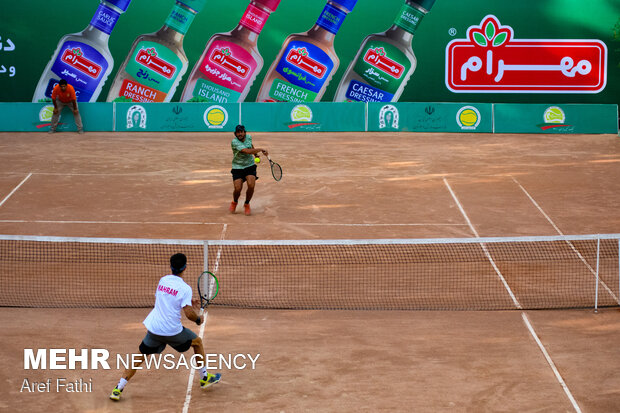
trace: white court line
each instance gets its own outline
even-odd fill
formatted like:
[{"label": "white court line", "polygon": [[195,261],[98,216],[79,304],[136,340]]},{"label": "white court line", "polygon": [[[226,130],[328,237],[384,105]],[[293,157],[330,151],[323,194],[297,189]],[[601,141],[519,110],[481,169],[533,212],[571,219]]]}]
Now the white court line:
[{"label": "white court line", "polygon": [[564,390],[574,408],[577,413],[582,413],[577,403],[554,363],[532,326],[525,312],[522,312],[522,318],[528,329],[530,333],[535,340],[539,348],[543,354],[546,360],[550,366],[556,378]]},{"label": "white court line", "polygon": [[20,188],[32,175],[32,173],[29,173],[27,177],[22,180],[0,203],[0,207]]},{"label": "white court line", "polygon": [[[529,193],[520,183],[517,179],[511,176],[512,180],[514,181],[530,200],[533,204],[552,226],[556,231],[559,235],[563,236],[564,234],[548,215],[545,212],[533,197]],[[581,253],[574,247],[573,243],[567,240],[565,241],[576,254],[581,261],[582,261],[592,274],[596,277],[596,271],[592,267],[585,259]],[[613,292],[604,281],[599,278],[600,283],[602,284],[604,288],[618,304],[620,304],[620,300]]]},{"label": "white court line", "polygon": [[[222,225],[222,222],[182,222],[160,221],[99,221],[77,220],[13,220],[7,219],[5,220],[0,220],[0,223],[34,223],[57,224],[134,224],[151,224],[174,225]],[[281,222],[285,225],[310,226],[344,226],[359,227],[402,226],[465,226],[468,224],[448,223],[396,223],[392,224],[388,223],[328,223],[291,223]]]},{"label": "white court line", "polygon": [[[195,369],[190,369],[190,373],[189,375],[185,401],[183,407],[182,413],[187,413],[190,405],[192,391],[195,372]],[[215,261],[213,270],[213,274],[216,275],[219,267],[219,261],[221,254],[222,250],[222,246],[220,245]],[[208,313],[206,310],[203,315],[204,315],[204,319],[199,332],[199,336],[202,340],[204,333],[205,328],[207,321]],[[224,224],[222,232],[219,240],[224,240],[227,227],[227,224]]]},{"label": "white court line", "polygon": [[[570,390],[566,384],[544,346],[540,340],[524,311],[522,311],[522,318],[532,337],[533,337],[546,360],[571,403],[577,413],[582,413]],[[501,273],[495,264],[490,254],[483,243],[481,243],[487,257],[490,261],[493,267],[509,292],[517,308],[522,310],[522,307],[516,299]],[[445,178],[444,177],[444,182],[462,214],[466,220],[470,228],[477,238],[480,236],[473,226],[456,195]]]},{"label": "white court line", "polygon": [[[516,298],[513,292],[497,266],[484,243],[480,243],[481,246],[487,258],[490,262],[496,273],[500,279],[511,298],[517,309],[522,309],[522,307]],[[443,180],[452,197],[456,203],[461,213],[465,219],[469,227],[475,236],[476,238],[480,238],[478,233],[472,224],[469,218],[453,190],[445,177]]]}]

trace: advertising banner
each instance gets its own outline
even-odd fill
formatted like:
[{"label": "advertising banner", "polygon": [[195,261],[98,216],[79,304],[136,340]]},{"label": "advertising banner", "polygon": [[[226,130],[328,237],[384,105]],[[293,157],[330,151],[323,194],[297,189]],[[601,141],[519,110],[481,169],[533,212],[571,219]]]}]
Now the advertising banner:
[{"label": "advertising banner", "polygon": [[457,132],[480,133],[491,133],[493,124],[492,105],[488,104],[440,103],[398,103],[390,104],[368,103],[368,130],[380,132],[400,131],[421,132]]},{"label": "advertising banner", "polygon": [[[50,128],[52,122],[53,106],[51,103],[25,103],[21,102],[9,103],[0,103],[0,113],[2,113],[2,122],[0,122],[0,131],[10,131],[29,132],[38,131],[47,132]],[[113,127],[113,105],[105,103],[87,103],[78,105],[83,124],[87,126],[87,131],[111,131]],[[61,112],[57,132],[72,131],[77,131],[73,114],[68,106]]]},{"label": "advertising banner", "polygon": [[614,105],[545,104],[498,104],[494,106],[495,118],[495,133],[525,133],[548,134],[618,134],[618,107]]},{"label": "advertising banner", "polygon": [[245,102],[288,102],[293,104],[323,102],[450,102],[570,104],[597,103],[620,104],[620,2],[611,0],[504,2],[443,0],[419,2],[430,10],[402,0],[359,1],[350,9],[321,0],[271,2],[273,9],[247,1],[102,0],[54,1],[36,0],[1,4],[0,47],[0,102],[38,102],[49,98],[52,88],[62,77],[75,87],[80,102],[117,102],[142,104],[157,102],[197,102],[221,105]]},{"label": "advertising banner", "polygon": [[242,122],[256,131],[279,131],[283,132],[300,131],[312,131],[316,132],[327,131],[365,131],[365,104],[361,103],[274,103],[270,104],[256,103],[243,103],[242,108]]},{"label": "advertising banner", "polygon": [[191,103],[162,104],[152,103],[125,103],[115,102],[115,131],[141,132],[156,131],[227,131],[234,130],[235,125],[239,123],[240,115],[239,104],[229,104],[219,105],[200,103],[201,104]]}]

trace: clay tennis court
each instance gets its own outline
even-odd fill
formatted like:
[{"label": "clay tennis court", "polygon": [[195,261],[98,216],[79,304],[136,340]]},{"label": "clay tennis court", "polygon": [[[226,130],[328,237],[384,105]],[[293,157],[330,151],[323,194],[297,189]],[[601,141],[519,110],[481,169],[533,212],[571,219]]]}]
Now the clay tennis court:
[{"label": "clay tennis court", "polygon": [[[50,236],[214,240],[294,240],[505,237],[620,233],[620,139],[611,135],[510,135],[387,133],[290,133],[251,133],[256,147],[267,147],[273,160],[282,164],[284,179],[275,183],[265,162],[260,165],[252,217],[227,212],[232,194],[230,133],[124,134],[111,133],[55,134],[0,133],[0,234]],[[607,412],[620,410],[620,349],[620,311],[613,304],[594,313],[593,309],[477,311],[372,311],[247,309],[213,305],[204,332],[207,353],[260,355],[254,369],[223,369],[223,382],[203,392],[194,380],[188,387],[189,369],[137,372],[117,404],[106,398],[122,374],[117,370],[23,370],[23,348],[104,348],[115,354],[135,352],[145,330],[141,323],[150,309],[0,308],[3,350],[0,360],[0,377],[5,388],[0,405],[10,411],[29,411],[45,408],[55,411],[286,411],[465,411],[559,411]],[[59,378],[92,380],[92,392],[19,392],[25,377],[34,382]],[[123,290],[122,274],[116,274],[109,288]],[[55,282],[41,273],[45,286]],[[618,295],[616,258],[616,284],[609,287]]]}]

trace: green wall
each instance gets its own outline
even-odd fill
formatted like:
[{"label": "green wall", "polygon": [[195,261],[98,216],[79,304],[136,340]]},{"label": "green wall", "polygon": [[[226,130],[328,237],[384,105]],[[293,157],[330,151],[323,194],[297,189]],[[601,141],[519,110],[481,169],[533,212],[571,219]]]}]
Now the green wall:
[{"label": "green wall", "polygon": [[[419,102],[373,103],[332,103],[322,102],[305,104],[279,103],[240,103],[219,105],[206,103],[107,103],[98,102],[78,104],[86,132],[105,131],[138,132],[186,131],[191,132],[232,132],[236,124],[243,123],[250,131],[269,132],[343,132],[347,131],[396,132],[519,133],[554,134],[618,134],[618,105],[604,104],[508,104]],[[0,102],[0,111],[7,120],[0,122],[0,131],[30,132],[34,131],[47,132],[51,123],[52,103]],[[58,131],[76,131],[72,111],[65,108],[61,115]]]},{"label": "green wall", "polygon": [[[437,0],[430,13],[424,18],[414,38],[414,50],[418,59],[418,66],[400,101],[405,102],[429,102],[560,103],[620,103],[620,0],[527,0],[523,1],[453,0]],[[479,24],[487,14],[494,14],[503,25],[511,26],[517,39],[599,39],[608,46],[608,81],[604,90],[595,94],[497,94],[453,93],[445,86],[445,50],[451,40],[464,38],[468,27]],[[0,102],[30,102],[38,79],[63,35],[80,31],[87,26],[98,4],[98,0],[30,0],[5,4],[0,19],[0,43],[6,46],[9,39],[16,47],[13,51],[0,50],[0,80]],[[359,0],[353,12],[348,16],[336,38],[335,44],[341,63],[322,101],[331,101],[339,81],[365,35],[388,29],[404,0],[385,0],[381,1]],[[259,49],[266,63],[245,101],[253,103],[264,76],[287,35],[308,30],[315,22],[325,4],[325,0],[282,0],[278,10],[271,16],[259,38]],[[122,15],[110,39],[109,45],[115,60],[115,67],[99,98],[100,102],[104,100],[117,68],[126,56],[136,35],[158,31],[172,7],[173,0],[133,0],[126,13]],[[207,6],[196,18],[185,39],[184,47],[192,68],[212,34],[232,30],[249,3],[243,0],[225,1],[207,0]],[[178,102],[184,83],[184,78],[173,99]],[[10,68],[14,68],[15,73],[12,77]]]}]

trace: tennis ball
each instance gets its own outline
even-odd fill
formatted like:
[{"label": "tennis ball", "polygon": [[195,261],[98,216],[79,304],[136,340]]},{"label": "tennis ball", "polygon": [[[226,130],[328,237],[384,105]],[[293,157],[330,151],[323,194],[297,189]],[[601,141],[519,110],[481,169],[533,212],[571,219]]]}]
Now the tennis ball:
[{"label": "tennis ball", "polygon": [[466,109],[461,113],[459,118],[461,122],[464,126],[471,126],[475,125],[478,119],[478,117],[476,113],[471,109]]},{"label": "tennis ball", "polygon": [[254,159],[255,163],[258,163],[256,164],[260,163],[260,160],[262,160],[258,157],[255,157]]}]

